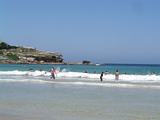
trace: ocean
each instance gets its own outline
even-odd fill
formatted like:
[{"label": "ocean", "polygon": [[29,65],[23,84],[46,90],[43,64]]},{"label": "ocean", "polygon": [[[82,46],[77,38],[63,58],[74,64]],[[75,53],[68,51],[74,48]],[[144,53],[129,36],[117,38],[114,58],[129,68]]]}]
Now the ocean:
[{"label": "ocean", "polygon": [[[43,119],[52,120],[82,120],[80,119],[89,120],[160,120],[160,107],[159,103],[160,99],[160,65],[135,65],[121,64],[117,65],[113,64],[95,65],[48,65],[8,64],[1,64],[0,67],[0,120],[45,120]],[[56,79],[52,80],[49,72],[52,67],[56,68]],[[115,72],[117,68],[120,74],[119,76],[119,80],[115,80]],[[107,72],[103,77],[103,82],[100,82],[100,72]]]}]

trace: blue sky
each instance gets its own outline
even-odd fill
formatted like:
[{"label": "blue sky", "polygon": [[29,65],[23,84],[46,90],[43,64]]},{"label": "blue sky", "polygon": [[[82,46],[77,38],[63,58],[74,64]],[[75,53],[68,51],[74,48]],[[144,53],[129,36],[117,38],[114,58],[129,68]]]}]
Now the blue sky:
[{"label": "blue sky", "polygon": [[50,51],[54,51],[61,52],[64,56],[65,61],[81,61],[85,59],[90,60],[94,62],[107,63],[147,63],[160,64],[160,21],[160,0],[0,0],[0,39],[7,42],[11,44],[17,45],[32,46],[38,49]]}]

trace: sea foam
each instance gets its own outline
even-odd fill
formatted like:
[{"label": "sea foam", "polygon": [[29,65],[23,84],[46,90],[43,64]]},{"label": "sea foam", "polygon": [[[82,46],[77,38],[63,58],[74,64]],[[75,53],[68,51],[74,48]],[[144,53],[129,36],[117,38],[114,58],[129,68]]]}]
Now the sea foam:
[{"label": "sea foam", "polygon": [[51,73],[47,71],[37,71],[39,70],[33,71],[23,71],[16,70],[12,71],[0,71],[0,82],[26,82],[47,84],[50,83],[62,85],[70,85],[89,86],[94,86],[111,87],[130,88],[151,88],[160,89],[160,75],[134,75],[124,74],[120,74],[119,79],[120,80],[115,80],[115,75],[113,74],[104,74],[103,81],[104,82],[100,82],[100,74],[76,72],[57,72],[55,76],[56,76],[56,80],[52,80],[51,77]]},{"label": "sea foam", "polygon": [[[72,78],[77,79],[75,78],[79,79],[83,79],[96,80],[100,78],[100,74],[89,73],[75,72],[67,72],[63,71],[65,72],[58,72],[54,75],[56,75],[56,78],[60,78],[63,79],[68,78],[68,79]],[[148,75],[134,75],[124,74],[120,74],[119,76],[119,80],[125,81],[142,82],[148,81],[152,82],[156,81],[154,82],[160,82],[160,75],[154,75],[156,74],[151,75],[147,74]],[[12,71],[0,71],[0,75],[13,76],[23,76],[40,77],[49,77],[51,76],[50,72],[46,71],[37,71],[39,70],[33,71],[23,71],[16,70]],[[106,80],[115,80],[115,75],[113,74],[104,74],[103,79]]]}]

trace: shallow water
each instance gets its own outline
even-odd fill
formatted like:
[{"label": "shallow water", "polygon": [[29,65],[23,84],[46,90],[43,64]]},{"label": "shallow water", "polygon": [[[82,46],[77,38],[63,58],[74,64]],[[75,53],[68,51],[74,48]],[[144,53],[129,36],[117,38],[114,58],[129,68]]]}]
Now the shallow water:
[{"label": "shallow water", "polygon": [[41,120],[45,119],[50,120],[67,120],[65,119],[72,120],[84,119],[91,120],[136,120],[160,120],[160,107],[159,103],[160,99],[160,95],[159,90],[155,89],[141,88],[130,88],[108,87],[93,86],[75,85],[64,84],[50,83],[34,83],[24,82],[22,83],[18,82],[8,83],[0,82],[0,118],[5,118],[9,120],[20,120],[24,119],[35,120]]},{"label": "shallow water", "polygon": [[[50,74],[48,71],[52,65],[0,65],[0,119],[5,120],[45,120],[43,119],[52,120],[119,120],[160,120],[160,103],[159,105],[160,97],[160,67],[158,66],[107,66],[107,68],[111,71],[117,67],[121,68],[121,70],[128,71],[129,74],[120,74],[120,78],[117,82],[112,73],[104,75],[104,81],[102,82],[99,80],[100,72],[105,70],[106,66],[85,66],[75,65],[77,66],[56,65],[56,67],[59,71],[56,75],[56,80],[50,80]],[[91,73],[86,73],[82,72],[86,69]],[[150,73],[155,71],[159,74],[150,74]],[[99,73],[92,73],[96,69]],[[33,70],[28,70],[29,68],[33,68]],[[149,71],[148,75],[147,71]]]}]

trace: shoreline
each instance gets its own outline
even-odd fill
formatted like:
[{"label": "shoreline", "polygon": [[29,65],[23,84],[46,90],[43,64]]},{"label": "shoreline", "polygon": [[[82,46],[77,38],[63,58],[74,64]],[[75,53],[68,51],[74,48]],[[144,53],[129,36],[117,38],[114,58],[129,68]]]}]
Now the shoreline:
[{"label": "shoreline", "polygon": [[28,65],[26,64],[30,65],[34,64],[32,65],[82,65],[97,66],[109,66],[107,65],[112,66],[118,66],[116,65],[121,66],[139,66],[144,67],[142,66],[146,67],[144,66],[151,67],[159,67],[160,65],[160,64],[130,64],[116,63],[108,63],[102,64],[104,63],[100,64],[96,64],[94,63],[88,64],[84,64],[79,62],[75,63],[74,62],[72,63],[73,62],[65,63],[4,63],[0,62],[1,65],[5,64],[3,65],[7,64],[5,65],[13,65],[11,64],[19,65],[24,64]]},{"label": "shoreline", "polygon": [[19,65],[24,64],[29,65],[33,65],[31,64],[36,65],[92,65],[96,66],[96,64],[90,64],[76,63],[0,63],[2,66],[3,64],[6,65],[4,64],[9,65],[13,65],[11,64]]}]

